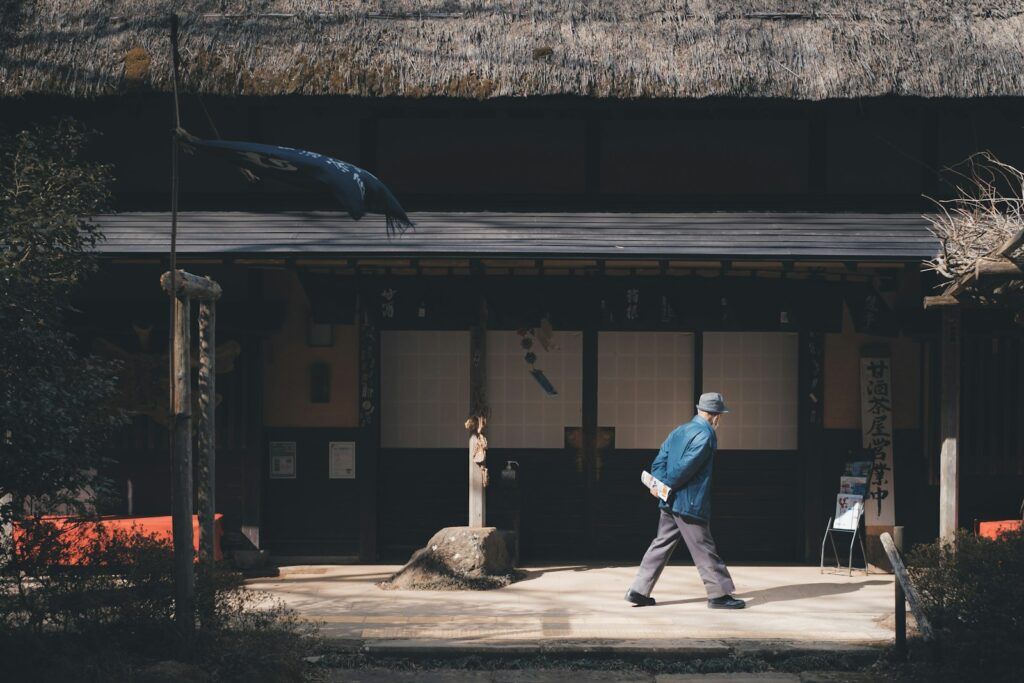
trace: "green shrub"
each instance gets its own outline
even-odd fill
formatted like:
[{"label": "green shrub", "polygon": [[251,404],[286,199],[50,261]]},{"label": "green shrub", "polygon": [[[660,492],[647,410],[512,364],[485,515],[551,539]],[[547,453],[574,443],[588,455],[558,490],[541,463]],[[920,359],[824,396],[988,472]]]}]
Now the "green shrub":
[{"label": "green shrub", "polygon": [[212,616],[204,619],[191,652],[184,652],[174,626],[173,552],[169,543],[137,532],[99,530],[90,534],[78,529],[62,530],[43,519],[23,523],[24,532],[0,566],[0,659],[13,680],[130,680],[155,663],[178,658],[198,667],[218,681],[302,681],[305,657],[315,645],[310,627],[304,626],[291,611],[262,594],[246,590],[241,575],[221,568],[197,587],[197,601],[212,605]]},{"label": "green shrub", "polygon": [[914,548],[907,558],[908,570],[924,604],[924,608],[940,639],[943,664],[962,671],[982,672],[995,677],[1010,676],[1017,678],[1024,670],[1024,531],[1004,534],[995,541],[964,533],[958,536],[954,545],[938,542]]}]

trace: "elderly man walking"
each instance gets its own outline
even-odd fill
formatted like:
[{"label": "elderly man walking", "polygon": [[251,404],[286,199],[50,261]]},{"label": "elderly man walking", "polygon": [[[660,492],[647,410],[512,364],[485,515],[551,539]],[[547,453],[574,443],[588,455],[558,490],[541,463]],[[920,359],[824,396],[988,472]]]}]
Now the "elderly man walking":
[{"label": "elderly man walking", "polygon": [[[661,510],[657,535],[644,556],[633,584],[624,598],[637,606],[652,606],[656,601],[650,594],[680,539],[684,540],[706,589],[709,609],[743,609],[745,602],[732,596],[735,588],[727,567],[717,552],[709,527],[711,485],[714,454],[717,448],[716,432],[723,414],[729,412],[720,393],[704,393],[699,399],[696,416],[689,422],[678,427],[669,434],[651,466],[651,474],[672,489],[668,500],[659,502]],[[651,494],[657,496],[656,487],[652,487]]]}]

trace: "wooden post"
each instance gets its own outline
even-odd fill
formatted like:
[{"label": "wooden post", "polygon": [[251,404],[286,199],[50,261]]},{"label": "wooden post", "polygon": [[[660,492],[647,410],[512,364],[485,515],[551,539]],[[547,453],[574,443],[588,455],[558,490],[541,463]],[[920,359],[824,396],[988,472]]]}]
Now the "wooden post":
[{"label": "wooden post", "polygon": [[216,305],[214,301],[204,300],[200,303],[199,320],[199,400],[198,461],[197,465],[198,483],[199,545],[200,576],[203,583],[201,614],[205,624],[213,615],[213,597],[210,584],[215,561],[215,514],[216,510],[215,493],[215,415],[216,399],[215,376],[215,359],[216,339],[215,335]]},{"label": "wooden post", "polygon": [[917,622],[918,630],[926,641],[934,641],[934,632],[924,611],[922,603],[910,580],[909,575],[891,536],[888,532],[883,532],[880,536],[880,540],[893,568],[897,583],[905,593],[906,600],[909,604]]},{"label": "wooden post", "polygon": [[194,632],[194,557],[192,527],[192,468],[190,363],[190,301],[188,297],[173,297],[175,316],[173,353],[174,357],[174,403],[172,407],[175,450],[173,454],[175,488],[172,507],[172,523],[175,587],[175,621],[180,634],[186,644],[191,643]]},{"label": "wooden post", "polygon": [[[472,416],[487,418],[489,414],[486,387],[486,362],[487,310],[486,299],[481,295],[479,299],[479,311],[478,324],[472,327],[470,333],[470,412]],[[473,459],[473,441],[471,437],[469,460],[469,513],[468,526],[473,527],[482,527],[486,525],[486,490],[483,485],[481,468]]]},{"label": "wooden post", "polygon": [[[901,659],[906,658],[906,597],[901,583],[898,579],[895,583],[895,655]],[[903,526],[895,526],[892,534],[894,547],[899,554],[903,552]]]},{"label": "wooden post", "polygon": [[377,560],[378,477],[380,438],[380,421],[379,417],[380,399],[380,340],[377,327],[369,313],[367,304],[361,296],[358,305],[360,313],[359,340],[360,386],[359,390],[360,410],[359,422],[363,436],[357,455],[357,470],[359,474],[359,557],[361,562],[373,562]]},{"label": "wooden post", "polygon": [[598,480],[600,471],[599,454],[597,446],[598,430],[598,375],[599,371],[598,352],[599,333],[597,316],[593,315],[592,310],[582,332],[582,403],[581,426],[583,465],[583,472],[586,484],[585,493],[585,506],[587,517],[584,542],[593,549],[598,536],[596,529],[598,518]]},{"label": "wooden post", "polygon": [[824,334],[816,330],[807,330],[800,333],[800,393],[798,401],[800,419],[798,435],[799,448],[803,461],[803,499],[804,527],[800,541],[804,548],[803,555],[806,561],[815,557],[823,539],[817,520],[826,515],[821,493],[824,489],[822,485],[824,442],[823,420],[824,407]]},{"label": "wooden post", "polygon": [[474,461],[473,455],[478,437],[474,433],[470,438],[468,463],[469,471],[469,504],[468,527],[484,527],[486,523],[486,501],[481,469],[479,465]]},{"label": "wooden post", "polygon": [[943,307],[942,312],[940,435],[941,439],[939,509],[939,532],[941,540],[953,542],[957,530],[959,513],[958,494],[960,400],[960,377],[961,309],[957,307]]}]

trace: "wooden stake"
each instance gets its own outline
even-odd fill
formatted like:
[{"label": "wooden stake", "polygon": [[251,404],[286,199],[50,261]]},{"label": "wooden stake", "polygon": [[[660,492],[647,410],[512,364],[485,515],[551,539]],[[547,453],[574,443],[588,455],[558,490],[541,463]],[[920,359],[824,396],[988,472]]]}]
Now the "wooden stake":
[{"label": "wooden stake", "polygon": [[199,566],[203,589],[200,611],[204,625],[212,619],[214,607],[211,580],[215,562],[215,451],[215,414],[216,400],[215,377],[215,343],[216,303],[203,300],[200,305],[199,316],[199,417],[197,474],[198,478],[199,554]]},{"label": "wooden stake", "polygon": [[193,488],[192,483],[191,402],[190,375],[190,300],[186,297],[178,298],[173,298],[175,313],[174,338],[173,352],[175,369],[174,382],[173,428],[175,449],[173,455],[175,484],[172,511],[172,522],[175,586],[175,617],[176,625],[186,646],[191,643],[194,632],[194,561],[192,515]]},{"label": "wooden stake", "polygon": [[[894,606],[895,622],[895,653],[898,658],[905,659],[906,655],[906,596],[901,582],[898,579],[895,583],[895,602]],[[895,526],[892,535],[894,547],[898,555],[903,552],[903,526]],[[892,565],[892,557],[889,561]]]},{"label": "wooden stake", "polygon": [[879,536],[883,546],[893,568],[898,584],[902,587],[907,602],[910,606],[917,622],[917,627],[925,641],[934,641],[934,632],[923,609],[923,605],[911,581],[901,557],[889,532],[884,532]]},{"label": "wooden stake", "polygon": [[960,412],[960,365],[961,309],[957,307],[944,307],[942,311],[940,434],[941,442],[940,467],[939,535],[942,540],[953,542],[957,530],[959,510],[958,503],[959,430]]}]

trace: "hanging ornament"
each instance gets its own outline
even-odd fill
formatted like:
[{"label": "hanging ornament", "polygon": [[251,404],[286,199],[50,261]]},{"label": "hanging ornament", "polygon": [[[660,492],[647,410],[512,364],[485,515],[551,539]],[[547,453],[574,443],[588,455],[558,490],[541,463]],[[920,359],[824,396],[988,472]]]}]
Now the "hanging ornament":
[{"label": "hanging ornament", "polygon": [[639,317],[639,289],[635,288],[627,289],[626,296],[626,308],[625,315],[627,320],[637,320]]},{"label": "hanging ornament", "polygon": [[381,291],[381,312],[382,318],[389,319],[393,319],[395,316],[395,299],[398,291],[391,288],[388,288]]},{"label": "hanging ornament", "polygon": [[541,321],[541,325],[537,328],[523,328],[516,331],[521,338],[520,343],[521,348],[525,350],[524,359],[530,367],[529,372],[547,396],[556,396],[558,392],[542,371],[534,366],[539,356],[533,351],[535,338],[546,351],[557,348],[553,342],[553,329],[546,317]]}]

